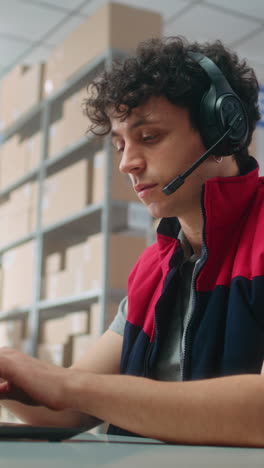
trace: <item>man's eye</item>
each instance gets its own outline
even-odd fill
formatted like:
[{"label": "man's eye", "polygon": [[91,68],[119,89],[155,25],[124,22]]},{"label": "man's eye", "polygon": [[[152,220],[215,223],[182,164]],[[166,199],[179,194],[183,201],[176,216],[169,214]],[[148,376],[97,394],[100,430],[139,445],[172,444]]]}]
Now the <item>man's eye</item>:
[{"label": "man's eye", "polygon": [[151,134],[153,135],[143,135],[142,138],[144,141],[151,141],[156,139],[157,137],[157,135],[155,134]]}]

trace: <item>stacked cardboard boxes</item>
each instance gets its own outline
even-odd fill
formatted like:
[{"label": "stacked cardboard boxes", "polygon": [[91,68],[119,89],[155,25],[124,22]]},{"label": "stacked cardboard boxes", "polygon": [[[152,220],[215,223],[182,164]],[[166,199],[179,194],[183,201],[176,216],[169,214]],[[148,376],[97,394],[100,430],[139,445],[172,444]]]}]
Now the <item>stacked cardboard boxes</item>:
[{"label": "stacked cardboard boxes", "polygon": [[49,344],[66,343],[70,335],[82,334],[89,333],[89,329],[90,319],[88,311],[75,311],[77,312],[70,313],[62,317],[57,317],[41,322],[40,331],[40,342],[45,344]]},{"label": "stacked cardboard boxes", "polygon": [[[101,327],[101,307],[100,303],[92,303],[89,309],[89,333],[83,334],[76,334],[72,335],[71,339],[72,347],[72,363],[76,362],[84,356],[87,351],[91,348],[96,341],[98,337],[102,332]],[[107,305],[106,311],[104,319],[104,328],[106,331],[110,324],[113,320],[117,312],[118,308],[118,302],[109,302]]]},{"label": "stacked cardboard boxes", "polygon": [[[101,324],[100,303],[93,303],[87,311],[78,311],[71,313],[59,318],[53,318],[42,322],[40,326],[40,343],[38,347],[38,357],[44,361],[67,367],[81,359],[83,356],[95,342],[101,331]],[[105,329],[107,329],[117,313],[118,307],[118,303],[110,302],[107,306],[105,318]]]},{"label": "stacked cardboard boxes", "polygon": [[4,143],[0,148],[0,189],[1,191],[7,188],[12,184],[16,182],[32,170],[36,168],[40,161],[41,147],[41,133],[39,130],[29,138],[22,139],[18,134],[16,134]]},{"label": "stacked cardboard boxes", "polygon": [[61,112],[49,128],[49,150],[48,157],[51,158],[58,155],[59,153],[68,148],[79,140],[85,137],[88,126],[88,118],[84,115],[82,107],[85,98],[87,98],[87,93],[86,88],[81,88],[66,99],[63,103]]},{"label": "stacked cardboard boxes", "polygon": [[36,216],[37,194],[37,186],[36,182],[30,182],[23,185],[10,193],[8,197],[0,203],[0,218],[1,222],[0,239],[0,248],[1,248],[33,232],[36,227]]},{"label": "stacked cardboard boxes", "polygon": [[34,241],[26,243],[7,252],[2,255],[2,278],[1,311],[8,311],[23,307],[27,307],[31,305],[33,299],[34,267],[34,251],[35,245]]},{"label": "stacked cardboard boxes", "polygon": [[19,136],[16,134],[11,138],[4,144],[0,148],[0,186],[1,190],[5,189],[10,185],[15,182],[26,174],[27,168],[27,162],[24,153],[20,151],[19,140]]},{"label": "stacked cardboard boxes", "polygon": [[40,162],[42,147],[42,133],[39,129],[28,137],[21,137],[19,143],[19,154],[24,155],[26,166],[26,174],[34,170],[39,166]]},{"label": "stacked cardboard boxes", "polygon": [[[117,4],[107,3],[57,47],[45,66],[17,67],[0,83],[0,130],[5,130],[42,99],[75,79],[78,73],[99,55],[107,52],[109,48],[131,51],[142,40],[148,37],[159,36],[161,31],[161,17],[156,13]],[[42,226],[50,225],[81,211],[90,203],[103,203],[105,198],[106,166],[106,152],[100,151],[88,158],[76,153],[76,160],[71,156],[69,165],[46,178],[41,210]],[[43,277],[42,298],[50,299],[81,294],[88,290],[101,289],[103,260],[103,233],[97,233],[81,243],[57,249],[53,246],[43,265]],[[92,344],[102,330],[102,318],[99,300],[86,311],[77,312],[41,323],[38,354],[40,358],[66,366],[77,360]],[[9,311],[22,307],[30,307],[34,295],[36,250],[34,240],[2,254],[2,268],[0,277],[1,311]],[[52,103],[47,159],[56,157],[69,147],[73,153],[74,145],[84,136],[89,123],[87,117],[82,114],[82,102],[89,96],[83,79],[63,97]],[[20,133],[13,136],[0,147],[0,191],[5,190],[40,164],[43,134],[39,128],[41,119],[39,113],[35,120],[30,120]],[[36,208],[38,196],[38,181],[25,184],[0,200],[0,217],[1,221],[0,248],[34,231],[36,226]],[[145,237],[109,233],[108,288],[125,289],[130,269],[146,245]],[[111,163],[111,200],[138,201],[130,183],[118,170],[119,158],[114,154]],[[13,346],[23,346],[21,325],[15,324],[10,338],[11,322],[5,327],[0,324],[0,342]],[[118,303],[109,303],[104,321],[107,328],[117,311]],[[135,23],[138,27],[135,36]],[[57,108],[62,110],[57,114]]]},{"label": "stacked cardboard boxes", "polygon": [[91,186],[90,182],[91,172],[89,159],[83,159],[52,175],[45,180],[44,187],[44,192],[42,200],[42,222],[43,226],[56,222],[81,210],[89,203],[90,199],[89,191]]},{"label": "stacked cardboard boxes", "polygon": [[36,64],[30,67],[28,66],[19,66],[13,69],[0,83],[0,130],[2,131],[11,125],[26,112],[28,111],[41,100],[43,85],[43,76],[44,68],[43,64]]},{"label": "stacked cardboard boxes", "polygon": [[[65,253],[61,252],[55,253],[45,261],[49,267],[46,267],[43,279],[43,298],[51,300],[69,295],[76,295],[88,290],[96,289],[100,289],[102,283],[103,247],[103,237],[102,232],[89,237],[85,242],[69,247]],[[133,265],[146,246],[146,239],[142,236],[137,237],[129,235],[112,233],[109,238],[108,280],[108,288],[126,289],[128,275]],[[53,258],[55,267],[51,270],[50,264]],[[65,255],[65,261],[63,261],[63,255]]]},{"label": "stacked cardboard boxes", "polygon": [[74,31],[54,50],[45,67],[43,96],[46,96],[52,93],[57,89],[61,87],[70,79],[82,68],[98,56],[106,52],[109,48],[118,49],[128,52],[135,48],[139,42],[149,37],[156,37],[160,35],[162,26],[161,17],[158,13],[138,9],[115,3],[107,3],[94,14],[90,17],[78,28]]},{"label": "stacked cardboard boxes", "polygon": [[40,343],[38,347],[38,357],[42,360],[67,367],[72,364],[73,337],[77,335],[89,333],[89,315],[88,311],[77,311],[63,317],[50,319],[42,322],[40,328]]}]

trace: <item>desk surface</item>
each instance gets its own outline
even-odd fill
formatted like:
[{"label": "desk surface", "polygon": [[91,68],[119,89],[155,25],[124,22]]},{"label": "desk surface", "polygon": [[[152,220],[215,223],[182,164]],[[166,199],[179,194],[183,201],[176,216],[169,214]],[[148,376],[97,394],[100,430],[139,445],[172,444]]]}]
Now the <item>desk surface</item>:
[{"label": "desk surface", "polygon": [[79,468],[101,467],[112,468],[176,468],[180,467],[189,468],[239,468],[252,468],[264,466],[264,450],[240,448],[170,445],[149,439],[143,439],[103,435],[97,436],[85,433],[64,442],[39,442],[17,441],[0,441],[0,466],[11,468]]}]

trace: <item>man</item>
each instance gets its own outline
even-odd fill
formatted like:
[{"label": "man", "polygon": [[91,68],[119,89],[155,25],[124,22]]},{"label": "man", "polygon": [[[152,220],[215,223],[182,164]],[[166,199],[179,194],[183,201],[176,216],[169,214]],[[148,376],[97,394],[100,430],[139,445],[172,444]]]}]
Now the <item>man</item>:
[{"label": "man", "polygon": [[[180,37],[167,40],[150,40],[140,46],[136,56],[116,65],[93,82],[94,95],[86,103],[87,114],[92,122],[91,131],[102,135],[111,132],[114,146],[120,157],[120,170],[129,176],[136,193],[152,215],[163,219],[158,230],[158,241],[145,251],[131,272],[128,283],[128,299],[123,299],[116,318],[109,329],[79,362],[67,369],[49,365],[10,349],[1,349],[0,356],[1,395],[5,405],[26,421],[33,424],[91,426],[103,420],[111,423],[110,432],[124,434],[128,432],[177,443],[264,446],[264,377],[261,373],[264,351],[263,309],[264,297],[264,227],[263,180],[258,178],[257,163],[248,154],[248,147],[259,115],[257,103],[258,85],[253,71],[218,42],[204,45],[189,44]],[[205,153],[202,164],[197,164],[195,170],[187,171]],[[218,68],[206,60],[204,56],[211,58]],[[207,113],[213,99],[217,104]]]}]

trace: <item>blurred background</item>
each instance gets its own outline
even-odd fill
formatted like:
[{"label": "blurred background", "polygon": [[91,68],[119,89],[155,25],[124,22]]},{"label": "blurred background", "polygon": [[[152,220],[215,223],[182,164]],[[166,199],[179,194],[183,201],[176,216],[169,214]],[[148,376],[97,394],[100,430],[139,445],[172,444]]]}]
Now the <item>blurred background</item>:
[{"label": "blurred background", "polygon": [[[120,0],[119,4],[128,5],[153,11],[160,13],[162,17],[162,34],[167,35],[183,35],[192,40],[204,41],[219,38],[232,47],[243,57],[247,57],[256,70],[261,82],[264,77],[264,56],[263,51],[264,29],[264,4],[262,0],[202,0]],[[106,2],[101,0],[88,0],[84,1],[76,0],[1,0],[0,35],[0,72],[2,76],[11,68],[20,63],[26,63],[31,64],[43,60],[47,60],[54,47]]]},{"label": "blurred background", "polygon": [[[68,366],[89,348],[94,339],[104,331],[115,315],[120,300],[126,293],[126,284],[128,273],[141,252],[155,237],[155,223],[150,217],[118,170],[118,165],[108,140],[101,141],[86,135],[87,119],[81,112],[82,101],[87,94],[86,85],[89,79],[111,61],[113,57],[123,56],[136,47],[138,42],[152,36],[182,35],[191,40],[203,41],[219,39],[232,48],[254,68],[260,83],[260,109],[264,112],[264,1],[257,0],[129,0],[110,3],[100,0],[0,0],[0,346],[12,346],[59,365]],[[251,148],[252,155],[256,157],[264,175],[264,121],[263,116],[255,132]],[[12,416],[2,407],[1,420],[13,420]]]}]

